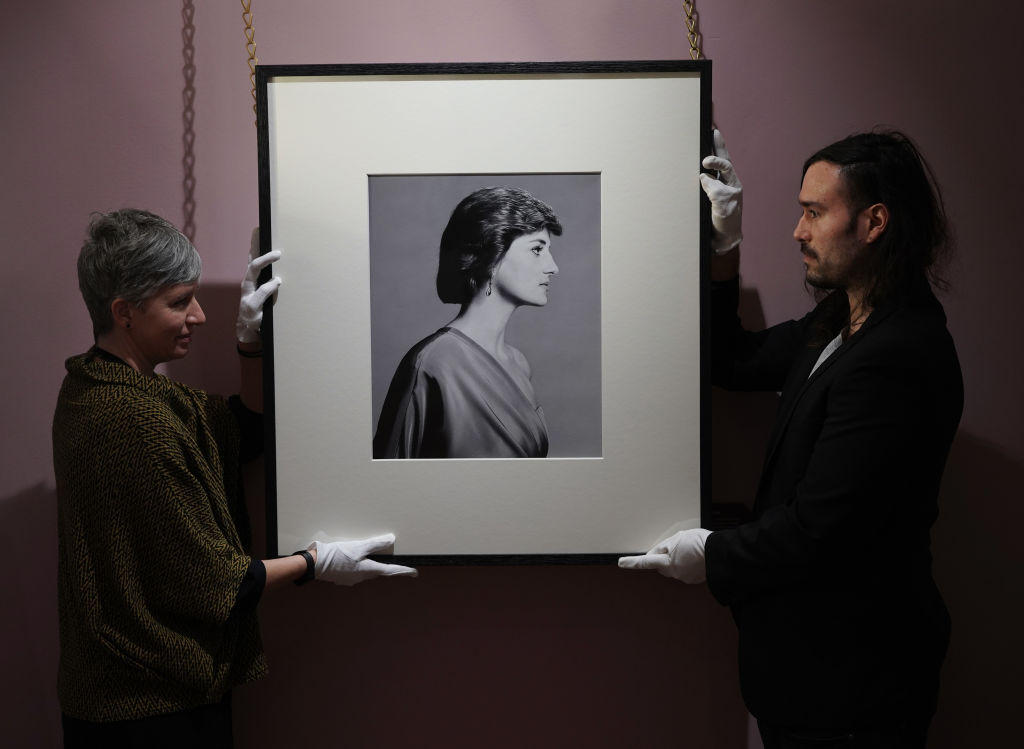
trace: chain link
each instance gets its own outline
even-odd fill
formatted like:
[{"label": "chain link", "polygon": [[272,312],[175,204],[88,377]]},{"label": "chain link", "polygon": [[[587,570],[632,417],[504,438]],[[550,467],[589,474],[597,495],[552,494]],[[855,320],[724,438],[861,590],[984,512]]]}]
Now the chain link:
[{"label": "chain link", "polygon": [[255,116],[257,114],[255,72],[255,68],[258,61],[256,54],[255,31],[252,23],[253,15],[251,9],[251,0],[241,0],[241,5],[243,10],[242,17],[245,24],[244,32],[246,40],[246,47],[248,55],[248,62],[251,93],[253,100],[253,110]]},{"label": "chain link", "polygon": [[683,8],[686,16],[685,21],[687,28],[687,35],[691,51],[691,60],[698,60],[703,58],[701,47],[701,35],[698,26],[698,14],[695,8],[695,0],[683,0]]},{"label": "chain link", "polygon": [[184,87],[182,92],[183,106],[182,116],[183,120],[183,151],[182,164],[184,173],[183,178],[183,222],[180,230],[190,241],[194,241],[196,228],[195,219],[196,209],[195,190],[196,186],[195,167],[195,76],[196,72],[194,39],[195,33],[194,15],[195,11],[193,0],[183,0],[182,16],[183,65]]},{"label": "chain link", "polygon": [[[248,55],[248,65],[250,72],[250,84],[254,115],[256,111],[255,65],[259,62],[256,53],[255,32],[252,22],[251,0],[240,0],[243,11],[242,15],[245,26],[246,47]],[[683,0],[683,6],[687,31],[687,36],[690,46],[691,59],[695,60],[702,59],[701,36],[698,26],[699,15],[695,8],[695,0]]]}]

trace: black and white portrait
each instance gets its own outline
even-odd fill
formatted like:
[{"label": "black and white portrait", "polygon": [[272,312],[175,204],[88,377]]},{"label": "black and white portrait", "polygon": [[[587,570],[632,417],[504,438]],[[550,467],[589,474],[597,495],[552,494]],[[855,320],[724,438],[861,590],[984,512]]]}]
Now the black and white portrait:
[{"label": "black and white portrait", "polygon": [[600,175],[594,174],[477,175],[386,175],[369,177],[373,454],[375,459],[600,457],[601,451],[601,316]]}]

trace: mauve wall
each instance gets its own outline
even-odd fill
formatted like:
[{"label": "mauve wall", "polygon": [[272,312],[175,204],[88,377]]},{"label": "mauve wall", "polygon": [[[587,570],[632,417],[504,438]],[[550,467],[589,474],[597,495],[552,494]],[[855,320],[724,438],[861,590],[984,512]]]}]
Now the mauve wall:
[{"label": "mauve wall", "polygon": [[[961,245],[947,306],[968,385],[966,412],[949,464],[936,540],[937,573],[953,613],[955,626],[932,747],[1001,746],[1014,740],[1021,697],[1021,506],[1022,462],[1018,288],[1023,266],[1017,220],[1022,200],[1018,31],[1022,20],[1018,3],[856,0],[698,0],[706,56],[714,60],[715,119],[725,133],[746,188],[745,313],[751,321],[779,322],[808,308],[792,234],[800,162],[810,151],[845,134],[883,122],[904,128],[918,140],[942,182]],[[3,448],[0,454],[0,746],[60,746],[56,699],[55,507],[48,427],[65,357],[91,343],[88,320],[76,288],[74,260],[89,212],[131,205],[149,208],[180,224],[184,220],[186,119],[194,130],[195,238],[206,264],[202,299],[211,318],[191,357],[171,370],[174,376],[215,391],[232,388],[231,322],[250,229],[258,221],[255,140],[239,3],[37,0],[0,7],[0,223],[3,227]],[[451,747],[678,746],[741,749],[748,745],[746,717],[736,685],[734,633],[730,619],[702,587],[688,587],[659,577],[597,568],[427,568],[418,581],[385,581],[343,590],[319,585],[267,597],[261,611],[273,675],[236,693],[240,748],[321,741],[340,746]],[[253,0],[259,57],[265,63],[689,58],[680,0]],[[754,484],[771,399],[715,395],[715,483],[719,500],[746,500]],[[185,50],[194,47],[194,93],[185,92]]]}]

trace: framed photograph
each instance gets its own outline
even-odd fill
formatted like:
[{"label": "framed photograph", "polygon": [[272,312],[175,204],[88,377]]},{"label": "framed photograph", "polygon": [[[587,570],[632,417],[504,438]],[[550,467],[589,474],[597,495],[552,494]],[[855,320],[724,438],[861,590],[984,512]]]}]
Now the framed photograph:
[{"label": "framed photograph", "polygon": [[392,531],[397,537],[394,559],[407,563],[603,563],[646,550],[676,529],[698,526],[710,507],[706,303],[709,218],[698,178],[701,158],[711,152],[709,61],[640,62],[264,66],[257,67],[261,250],[284,252],[274,269],[284,283],[264,322],[268,549],[287,554],[314,539],[358,538]]}]

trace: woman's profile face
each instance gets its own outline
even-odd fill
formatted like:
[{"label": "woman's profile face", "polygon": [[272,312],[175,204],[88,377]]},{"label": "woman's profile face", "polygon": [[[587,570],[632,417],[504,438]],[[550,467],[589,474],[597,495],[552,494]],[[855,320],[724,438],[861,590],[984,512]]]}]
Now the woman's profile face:
[{"label": "woman's profile face", "polygon": [[188,352],[195,328],[205,323],[205,314],[196,298],[197,282],[163,287],[137,308],[132,318],[132,326],[128,331],[136,348],[145,359],[147,364],[154,365],[184,357]]},{"label": "woman's profile face", "polygon": [[551,277],[559,271],[551,253],[551,238],[548,229],[543,229],[537,232],[522,235],[513,240],[495,272],[492,281],[492,292],[500,295],[516,305],[543,306],[547,303]]}]

